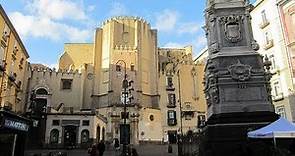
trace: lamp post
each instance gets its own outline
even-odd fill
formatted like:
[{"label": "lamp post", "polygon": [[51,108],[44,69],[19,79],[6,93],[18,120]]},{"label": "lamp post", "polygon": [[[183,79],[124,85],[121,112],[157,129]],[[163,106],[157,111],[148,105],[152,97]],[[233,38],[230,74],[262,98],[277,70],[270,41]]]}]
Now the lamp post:
[{"label": "lamp post", "polygon": [[177,140],[179,141],[178,144],[179,144],[178,149],[178,154],[181,156],[182,156],[183,142],[182,144],[183,140],[183,132],[182,117],[182,110],[181,95],[180,76],[180,69],[177,71],[178,81],[179,101],[180,117],[180,139]]},{"label": "lamp post", "polygon": [[127,147],[126,149],[127,143],[127,137],[125,133],[126,133],[126,116],[127,118],[126,111],[127,97],[128,91],[127,93],[128,83],[126,69],[126,62],[122,60],[118,60],[116,64],[116,70],[120,70],[120,63],[123,63],[124,65],[124,78],[122,84],[122,88],[124,89],[123,93],[124,99],[124,114],[123,123],[124,127],[123,138],[123,145],[122,156],[126,156],[127,154]]},{"label": "lamp post", "polygon": [[180,76],[180,68],[177,73],[178,79],[178,84],[179,98],[179,102],[180,116],[180,126],[181,136],[183,136],[183,132],[182,117],[182,108],[181,95],[181,91]]}]

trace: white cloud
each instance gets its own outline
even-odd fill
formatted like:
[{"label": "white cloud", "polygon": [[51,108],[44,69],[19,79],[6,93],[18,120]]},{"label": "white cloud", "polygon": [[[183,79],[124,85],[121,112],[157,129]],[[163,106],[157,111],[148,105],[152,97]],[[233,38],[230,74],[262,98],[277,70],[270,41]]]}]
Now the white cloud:
[{"label": "white cloud", "polygon": [[30,60],[30,62],[35,62],[32,64],[40,64],[50,68],[51,69],[56,68],[54,69],[58,69],[59,64],[57,63],[48,64],[46,63],[34,60]]},{"label": "white cloud", "polygon": [[187,22],[189,23],[184,23],[180,24],[180,25],[177,31],[179,34],[182,34],[186,33],[193,34],[199,31],[200,31],[200,30],[202,26],[202,25],[196,22]]},{"label": "white cloud", "polygon": [[78,20],[83,20],[87,19],[87,17],[83,9],[82,10],[82,6],[79,6],[79,4],[69,0],[32,0],[27,3],[27,8],[29,8],[32,13],[33,14],[44,17],[49,18],[55,20],[71,19]]},{"label": "white cloud", "polygon": [[[27,2],[25,7],[30,10],[30,14],[24,14],[20,12],[13,12],[9,14],[12,22],[21,37],[25,39],[29,37],[42,38],[46,38],[55,41],[59,41],[64,40],[72,42],[84,42],[92,37],[92,33],[91,25],[89,23],[93,24],[92,20],[86,16],[86,10],[83,10],[83,4],[76,3],[72,1],[66,0],[32,0]],[[66,22],[76,23],[74,22],[79,21],[80,27],[74,26]],[[94,9],[92,5],[89,10]]]},{"label": "white cloud", "polygon": [[207,40],[205,35],[202,33],[200,35],[199,34],[195,40],[191,40],[193,41],[189,44],[193,45],[194,56],[195,55],[199,54],[199,52],[205,48],[207,44]]},{"label": "white cloud", "polygon": [[174,30],[176,24],[179,17],[179,13],[178,12],[166,9],[167,10],[165,10],[157,15],[156,20],[156,22],[155,27],[160,31],[166,31],[166,32]]},{"label": "white cloud", "polygon": [[173,48],[182,48],[186,46],[190,46],[189,45],[193,46],[193,55],[196,56],[200,51],[206,47],[207,43],[206,36],[203,34],[201,34],[197,36],[198,37],[190,41],[186,42],[169,42],[163,45],[165,46],[162,47]]},{"label": "white cloud", "polygon": [[207,44],[207,39],[205,35],[203,34],[202,34],[198,36],[196,41],[198,42],[195,42],[199,44],[198,45],[202,46]]},{"label": "white cloud", "polygon": [[114,2],[112,5],[110,12],[109,11],[110,16],[118,16],[127,15],[128,13],[128,11],[124,4],[118,2]]},{"label": "white cloud", "polygon": [[90,5],[87,7],[87,11],[90,12],[94,11],[96,7],[95,5]]},{"label": "white cloud", "polygon": [[181,48],[185,46],[185,44],[173,42],[169,42],[167,43],[162,47],[173,48]]},{"label": "white cloud", "polygon": [[68,25],[64,23],[54,21],[49,18],[43,17],[39,17],[27,15],[23,15],[22,13],[18,12],[14,12],[10,14],[10,15],[12,22],[14,25],[16,29],[22,38],[32,37],[41,38],[47,38],[51,40],[58,41],[62,39],[65,39],[74,42],[82,42],[86,41],[90,36],[91,38],[91,30],[85,30],[81,29]]},{"label": "white cloud", "polygon": [[58,65],[59,66],[56,62],[55,64],[48,64],[50,65],[46,64],[47,68],[48,67],[52,69],[54,69],[52,68],[58,69]]}]

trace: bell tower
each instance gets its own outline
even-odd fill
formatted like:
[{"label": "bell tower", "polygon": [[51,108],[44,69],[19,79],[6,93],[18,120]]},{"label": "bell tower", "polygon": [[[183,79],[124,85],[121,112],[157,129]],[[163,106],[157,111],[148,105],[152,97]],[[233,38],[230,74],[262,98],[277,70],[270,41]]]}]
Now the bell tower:
[{"label": "bell tower", "polygon": [[207,101],[208,111],[208,116],[207,125],[204,132],[205,138],[203,152],[211,151],[212,153],[206,155],[239,155],[242,147],[246,147],[247,131],[258,128],[275,120],[277,117],[274,112],[274,108],[271,101],[270,90],[271,92],[269,81],[271,77],[269,70],[270,63],[267,60],[263,63],[263,57],[256,52],[260,48],[254,39],[252,33],[250,12],[252,7],[247,0],[207,0],[207,4],[205,12],[206,23],[205,28],[207,38],[209,55],[205,70],[205,96]]}]

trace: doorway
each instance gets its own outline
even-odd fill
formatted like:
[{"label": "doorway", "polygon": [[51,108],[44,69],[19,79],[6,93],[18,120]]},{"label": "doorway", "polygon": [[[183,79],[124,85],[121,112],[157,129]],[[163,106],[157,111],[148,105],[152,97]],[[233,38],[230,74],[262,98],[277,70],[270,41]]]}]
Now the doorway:
[{"label": "doorway", "polygon": [[[120,144],[123,144],[124,142],[125,141],[125,143],[130,144],[130,126],[129,124],[123,125],[125,124],[121,124],[120,127]],[[124,139],[125,137],[125,140]]]},{"label": "doorway", "polygon": [[177,131],[168,131],[168,140],[170,144],[174,144],[177,143]]},{"label": "doorway", "polygon": [[100,126],[97,126],[96,133],[96,140],[98,144],[100,140]]},{"label": "doorway", "polygon": [[76,146],[77,142],[77,126],[69,125],[68,126],[64,126],[64,146],[68,148],[74,148]]}]

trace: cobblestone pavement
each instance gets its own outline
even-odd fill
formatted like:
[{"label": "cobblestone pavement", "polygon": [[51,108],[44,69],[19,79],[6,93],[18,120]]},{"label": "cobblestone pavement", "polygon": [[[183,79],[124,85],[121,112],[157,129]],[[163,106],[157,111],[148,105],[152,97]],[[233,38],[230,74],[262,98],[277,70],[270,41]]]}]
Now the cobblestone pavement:
[{"label": "cobblestone pavement", "polygon": [[[177,145],[173,145],[173,153],[168,153],[168,145],[139,145],[135,147],[139,155],[140,156],[177,156]],[[62,151],[67,153],[67,156],[88,156],[87,151],[88,150],[77,149],[75,150],[35,150],[27,151],[25,152],[25,156],[34,156],[34,154],[40,154],[36,156],[47,156],[49,152],[56,151]],[[117,151],[117,152],[111,148],[109,148],[105,151],[104,156],[118,156],[120,155],[120,151]]]}]

